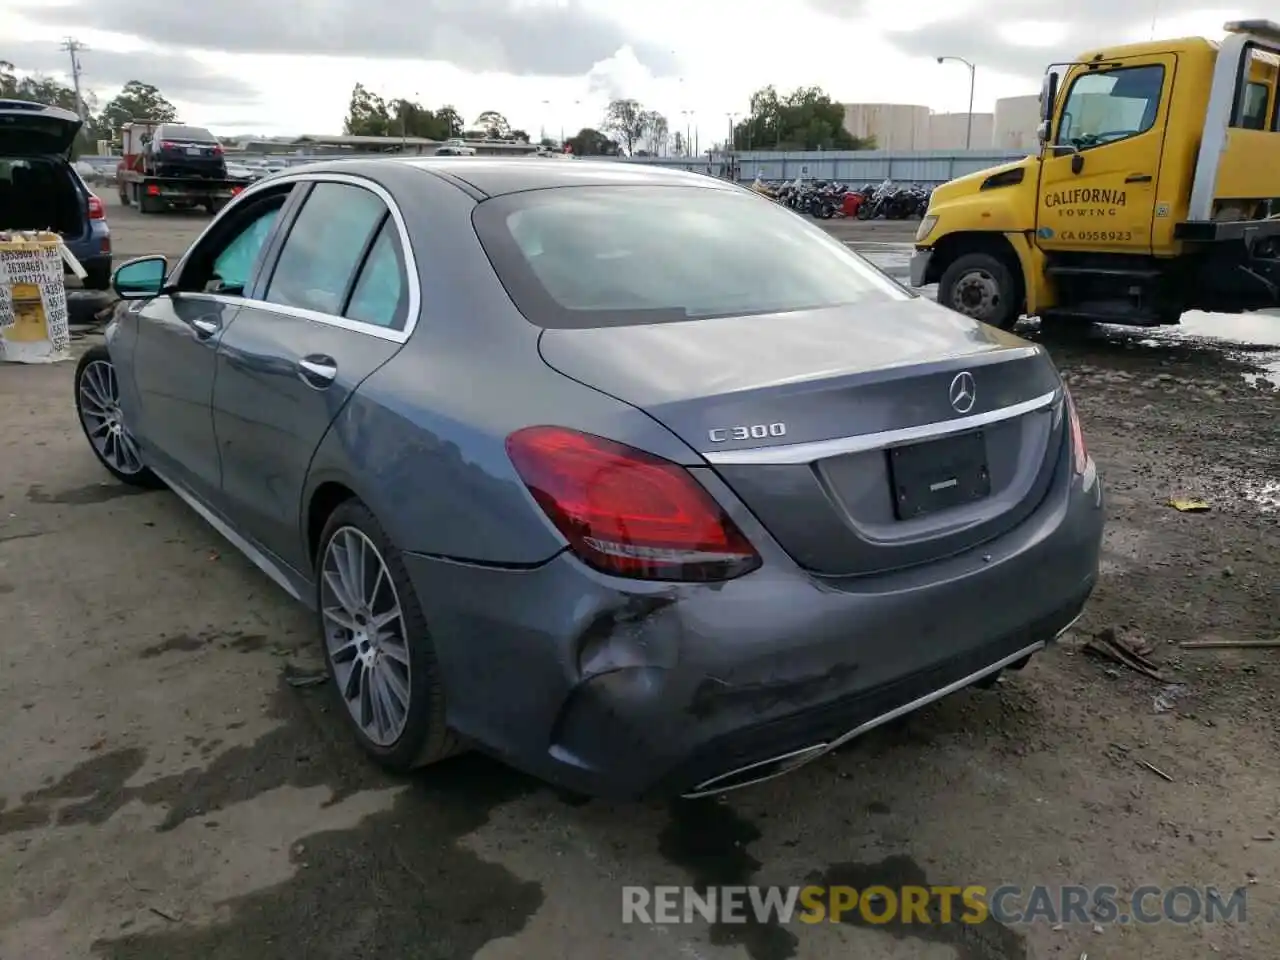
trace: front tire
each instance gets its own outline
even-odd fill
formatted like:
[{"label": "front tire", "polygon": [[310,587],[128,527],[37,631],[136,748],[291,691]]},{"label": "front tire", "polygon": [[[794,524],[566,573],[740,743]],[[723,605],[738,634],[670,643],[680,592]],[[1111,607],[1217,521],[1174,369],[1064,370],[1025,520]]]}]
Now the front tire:
[{"label": "front tire", "polygon": [[329,675],[350,727],[364,751],[384,768],[399,774],[436,762],[461,751],[457,737],[446,727],[444,689],[428,626],[401,557],[368,507],[354,498],[339,505],[324,526],[316,561],[316,607]]},{"label": "front tire", "polygon": [[79,360],[74,377],[76,411],[84,433],[100,463],[118,480],[133,486],[156,489],[165,485],[142,461],[138,445],[130,432],[119,404],[119,390],[117,373],[106,344],[98,344],[86,351]]},{"label": "front tire", "polygon": [[1021,306],[1017,278],[1005,263],[991,254],[974,253],[959,257],[945,270],[940,281],[938,299],[940,304],[979,321],[1004,330],[1011,330],[1020,316]]}]

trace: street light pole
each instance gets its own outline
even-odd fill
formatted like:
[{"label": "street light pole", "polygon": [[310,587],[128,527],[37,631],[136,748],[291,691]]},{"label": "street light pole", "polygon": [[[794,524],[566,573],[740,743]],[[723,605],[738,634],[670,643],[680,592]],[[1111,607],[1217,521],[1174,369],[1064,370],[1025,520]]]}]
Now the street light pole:
[{"label": "street light pole", "polygon": [[976,80],[976,68],[974,64],[965,58],[952,56],[940,56],[936,58],[939,64],[949,61],[960,62],[966,66],[970,74],[969,97],[969,105],[967,117],[966,140],[965,150],[970,150],[972,146],[971,141],[972,135],[974,95]]}]

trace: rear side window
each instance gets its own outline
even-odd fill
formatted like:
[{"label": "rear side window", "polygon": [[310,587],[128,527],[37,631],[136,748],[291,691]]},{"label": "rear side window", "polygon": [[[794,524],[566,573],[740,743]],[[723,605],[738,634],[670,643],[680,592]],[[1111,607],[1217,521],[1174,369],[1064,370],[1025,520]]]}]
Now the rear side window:
[{"label": "rear side window", "polygon": [[321,182],[313,188],[291,228],[282,249],[264,298],[267,302],[341,316],[346,294],[375,232],[388,212],[384,203],[372,192],[350,184]]},{"label": "rear side window", "polygon": [[1241,93],[1240,116],[1239,126],[1245,129],[1262,131],[1266,129],[1267,125],[1270,89],[1265,83],[1249,82],[1244,85]]},{"label": "rear side window", "polygon": [[348,319],[399,330],[403,330],[407,317],[407,282],[399,238],[391,217],[386,217],[362,267],[345,314]]},{"label": "rear side window", "polygon": [[781,313],[913,296],[839,242],[779,205],[746,191],[694,186],[615,186],[607,187],[569,187],[512,194],[479,203],[472,217],[476,230],[503,285],[526,318],[544,328],[573,328],[644,324],[737,315]]}]

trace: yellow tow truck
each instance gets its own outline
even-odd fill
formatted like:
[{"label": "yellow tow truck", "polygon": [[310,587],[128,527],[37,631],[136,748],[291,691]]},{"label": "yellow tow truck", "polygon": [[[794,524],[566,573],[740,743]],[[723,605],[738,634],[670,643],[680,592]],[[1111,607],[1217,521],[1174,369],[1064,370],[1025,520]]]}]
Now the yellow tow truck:
[{"label": "yellow tow truck", "polygon": [[1022,315],[1143,326],[1177,323],[1185,310],[1241,312],[1280,307],[1280,24],[1263,19],[1227,23],[1224,41],[1187,38],[1106,48],[1082,54],[1075,62],[1050,65],[1041,93],[1040,154],[957,179],[936,189],[918,231],[911,266],[912,286],[939,284],[939,303],[1006,330]]}]

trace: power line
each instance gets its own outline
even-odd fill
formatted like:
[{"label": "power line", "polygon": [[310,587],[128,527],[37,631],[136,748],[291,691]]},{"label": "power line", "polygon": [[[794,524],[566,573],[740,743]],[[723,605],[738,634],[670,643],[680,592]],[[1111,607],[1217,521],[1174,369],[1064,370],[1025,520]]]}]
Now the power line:
[{"label": "power line", "polygon": [[82,121],[87,121],[87,111],[81,88],[81,66],[78,53],[90,49],[73,37],[67,37],[62,41],[61,49],[69,54],[71,62],[71,72],[76,102],[76,111]]}]

